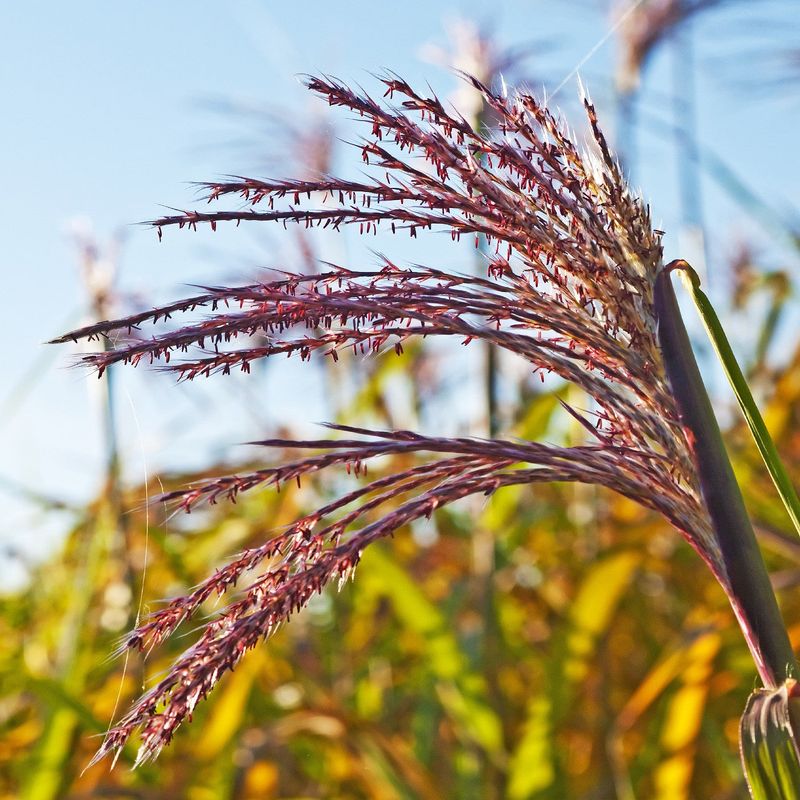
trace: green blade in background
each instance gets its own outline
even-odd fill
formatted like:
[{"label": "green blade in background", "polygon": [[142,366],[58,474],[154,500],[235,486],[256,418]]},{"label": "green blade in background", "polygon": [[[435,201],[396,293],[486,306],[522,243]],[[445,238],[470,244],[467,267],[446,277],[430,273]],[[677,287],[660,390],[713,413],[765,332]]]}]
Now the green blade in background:
[{"label": "green blade in background", "polygon": [[552,673],[559,676],[559,682],[531,695],[523,728],[509,762],[506,797],[512,800],[560,796],[557,785],[560,757],[556,732],[559,724],[575,701],[578,687],[590,676],[600,639],[606,632],[641,560],[637,553],[624,549],[594,563],[587,572],[570,606],[565,626],[552,643]]}]

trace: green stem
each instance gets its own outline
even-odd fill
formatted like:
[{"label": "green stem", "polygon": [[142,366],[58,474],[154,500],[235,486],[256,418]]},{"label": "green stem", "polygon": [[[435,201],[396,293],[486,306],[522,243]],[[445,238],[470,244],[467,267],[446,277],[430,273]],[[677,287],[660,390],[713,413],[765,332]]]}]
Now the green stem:
[{"label": "green stem", "polygon": [[780,685],[787,677],[799,674],[797,664],[744,503],[743,498],[725,449],[717,421],[695,360],[670,279],[670,271],[686,262],[673,262],[661,271],[656,280],[654,298],[659,338],[668,377],[697,468],[702,493],[720,548],[727,581],[726,591],[752,654],[761,679],[769,689]]},{"label": "green stem", "polygon": [[685,283],[691,294],[710,340],[715,350],[737,399],[767,469],[796,530],[800,536],[800,501],[748,386],[746,379],[739,366],[717,315],[709,299],[700,288],[700,278],[687,262],[681,260],[672,263],[671,268],[681,270],[686,279]]}]

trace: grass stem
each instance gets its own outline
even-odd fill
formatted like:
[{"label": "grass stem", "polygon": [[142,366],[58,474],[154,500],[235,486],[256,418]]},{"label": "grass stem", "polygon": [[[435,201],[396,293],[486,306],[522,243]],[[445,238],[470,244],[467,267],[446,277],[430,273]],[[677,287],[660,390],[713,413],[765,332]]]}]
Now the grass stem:
[{"label": "grass stem", "polygon": [[661,271],[655,283],[654,300],[658,323],[658,334],[667,373],[696,464],[703,496],[720,546],[727,579],[726,590],[756,664],[760,676],[766,687],[775,688],[790,676],[797,676],[798,668],[767,572],[732,467],[681,316],[670,277],[672,269],[683,268],[685,262],[675,261]]}]

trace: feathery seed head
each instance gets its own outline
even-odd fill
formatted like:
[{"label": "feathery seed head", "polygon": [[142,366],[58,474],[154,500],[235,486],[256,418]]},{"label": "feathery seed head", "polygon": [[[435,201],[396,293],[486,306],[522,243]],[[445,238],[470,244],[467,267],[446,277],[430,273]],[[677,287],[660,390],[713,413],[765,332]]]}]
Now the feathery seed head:
[{"label": "feathery seed head", "polygon": [[[380,227],[411,234],[435,227],[449,231],[453,239],[485,236],[490,244],[487,277],[467,276],[425,266],[404,269],[385,258],[379,269],[357,272],[341,267],[237,287],[210,287],[184,300],[122,319],[88,326],[58,340],[115,336],[116,346],[83,359],[100,372],[115,363],[159,362],[185,380],[249,367],[255,360],[279,354],[336,358],[342,347],[364,352],[401,347],[412,336],[433,336],[489,342],[526,360],[533,371],[550,372],[583,388],[595,401],[592,416],[567,408],[594,436],[591,445],[565,448],[523,440],[426,437],[412,432],[336,428],[352,438],[309,441],[266,440],[261,446],[317,451],[279,466],[218,478],[168,496],[187,508],[259,486],[276,486],[333,468],[365,471],[370,458],[403,453],[418,459],[412,467],[370,480],[298,521],[285,532],[241,554],[186,595],[169,602],[132,633],[124,646],[149,651],[195,613],[208,597],[220,595],[262,567],[237,598],[205,626],[197,641],[110,731],[96,757],[121,748],[138,727],[142,737],[141,761],[155,756],[222,674],[331,582],[350,578],[366,545],[463,497],[492,493],[503,486],[555,481],[575,481],[605,486],[660,513],[684,534],[724,584],[726,576],[699,491],[689,450],[669,387],[656,334],[652,289],[661,266],[661,236],[651,228],[648,209],[629,190],[601,132],[593,105],[584,100],[595,153],[583,155],[558,119],[529,94],[497,95],[475,78],[468,79],[498,122],[493,132],[480,132],[432,95],[420,94],[391,74],[382,80],[386,100],[382,103],[331,78],[310,78],[307,85],[330,103],[353,111],[366,122],[368,133],[360,147],[368,175],[362,179],[261,180],[240,178],[205,184],[210,210],[190,211],[154,220],[156,229],[252,220],[338,229],[351,224],[368,234]],[[215,204],[236,199],[234,210],[217,209]]]}]

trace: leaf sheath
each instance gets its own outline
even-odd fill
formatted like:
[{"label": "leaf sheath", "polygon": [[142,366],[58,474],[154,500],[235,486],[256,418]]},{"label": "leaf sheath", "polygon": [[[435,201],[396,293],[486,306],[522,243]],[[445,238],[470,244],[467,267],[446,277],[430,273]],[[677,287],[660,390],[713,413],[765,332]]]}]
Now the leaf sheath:
[{"label": "leaf sheath", "polygon": [[718,540],[727,577],[726,590],[756,664],[760,676],[766,687],[773,688],[781,684],[786,678],[797,674],[797,665],[740,490],[735,478],[708,395],[705,389],[678,306],[669,275],[678,262],[673,262],[661,271],[655,283],[654,296],[659,338],[668,377],[697,468],[703,496]]}]

